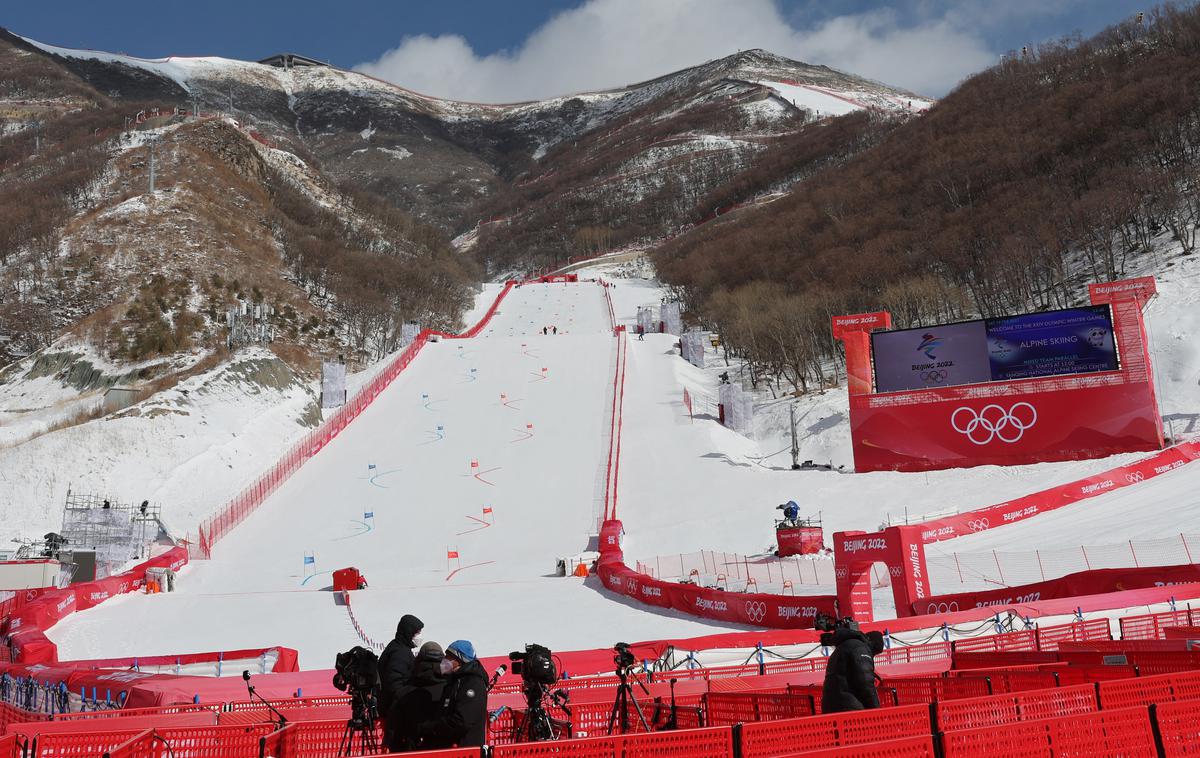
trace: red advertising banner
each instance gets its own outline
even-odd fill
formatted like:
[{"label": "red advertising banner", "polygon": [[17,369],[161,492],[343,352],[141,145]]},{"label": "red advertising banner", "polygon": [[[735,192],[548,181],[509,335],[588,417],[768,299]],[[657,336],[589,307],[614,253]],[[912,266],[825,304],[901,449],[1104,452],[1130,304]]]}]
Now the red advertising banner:
[{"label": "red advertising banner", "polygon": [[787,596],[756,593],[735,593],[688,584],[659,580],[628,568],[624,563],[619,541],[621,526],[620,521],[610,520],[603,524],[600,535],[600,558],[597,570],[605,588],[652,606],[677,610],[702,618],[771,628],[811,629],[817,613],[833,613],[836,599],[831,596]]},{"label": "red advertising banner", "polygon": [[[883,470],[915,471],[983,465],[1007,465],[1101,457],[1123,452],[1160,450],[1162,443],[1162,425],[1154,390],[1140,302],[1135,296],[1153,285],[1152,283],[1112,283],[1101,287],[1124,286],[1129,296],[1111,301],[1114,337],[1120,353],[1120,370],[881,393],[870,392],[871,356],[864,331],[841,327],[846,349],[850,417],[856,470],[860,472]],[[1093,293],[1100,302],[1112,292],[1103,290]]]},{"label": "red advertising banner", "polygon": [[891,314],[885,310],[880,312],[867,313],[833,317],[831,325],[833,335],[835,339],[840,339],[846,334],[853,332],[867,332],[877,329],[889,329],[892,325]]},{"label": "red advertising banner", "polygon": [[1200,443],[1184,443],[1126,466],[1122,466],[1076,481],[989,507],[953,515],[920,524],[922,541],[926,543],[941,541],[1018,522],[1108,492],[1142,482],[1173,470],[1200,458]]},{"label": "red advertising banner", "polygon": [[793,528],[776,528],[776,534],[778,547],[777,554],[781,557],[814,554],[819,552],[824,548],[823,539],[823,530],[819,527],[797,527]]},{"label": "red advertising banner", "polygon": [[90,608],[116,595],[140,589],[145,583],[146,571],[151,568],[170,568],[176,571],[188,562],[188,550],[184,547],[176,547],[145,561],[118,575],[61,589],[51,589],[14,612],[8,622],[9,644],[13,651],[15,660],[21,663],[54,663],[57,659],[57,646],[46,637],[44,632],[63,618],[78,610]]},{"label": "red advertising banner", "polygon": [[1180,566],[1107,569],[1080,572],[1044,582],[1000,589],[936,596],[914,602],[911,607],[913,615],[940,614],[976,608],[1031,603],[1046,600],[1105,594],[1127,590],[1163,587],[1200,582],[1200,565],[1189,564]]},{"label": "red advertising banner", "polygon": [[887,567],[898,617],[906,617],[911,606],[929,597],[931,593],[923,542],[920,538],[920,528],[912,526],[888,527],[878,533],[840,532],[834,534],[835,576],[839,614],[861,621],[873,621],[871,570],[875,563],[882,563]]},{"label": "red advertising banner", "polygon": [[1149,299],[1157,293],[1156,283],[1154,277],[1141,277],[1135,279],[1112,282],[1089,284],[1089,292],[1092,304],[1110,303],[1122,300],[1133,300],[1143,307]]}]

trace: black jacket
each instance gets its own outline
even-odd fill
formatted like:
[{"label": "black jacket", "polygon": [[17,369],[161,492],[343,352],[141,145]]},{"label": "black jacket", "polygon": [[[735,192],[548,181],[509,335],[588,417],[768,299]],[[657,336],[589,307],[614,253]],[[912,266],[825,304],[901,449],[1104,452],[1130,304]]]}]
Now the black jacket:
[{"label": "black jacket", "polygon": [[394,752],[415,750],[423,747],[417,733],[418,724],[438,718],[446,680],[440,670],[440,658],[418,658],[414,664],[409,683],[401,688],[389,711],[383,712],[389,737],[387,747]]},{"label": "black jacket", "polygon": [[835,631],[834,641],[835,649],[828,660],[822,694],[822,712],[828,713],[877,708],[881,705],[875,685],[873,656],[870,644],[864,634],[854,630],[840,628]]},{"label": "black jacket", "polygon": [[471,661],[449,676],[443,692],[441,706],[436,717],[417,726],[417,733],[424,749],[436,749],[454,747],[480,747],[486,743],[488,673],[478,661]]},{"label": "black jacket", "polygon": [[402,687],[408,683],[415,659],[410,639],[395,638],[389,643],[379,658],[378,670],[380,681],[379,714],[388,714]]}]

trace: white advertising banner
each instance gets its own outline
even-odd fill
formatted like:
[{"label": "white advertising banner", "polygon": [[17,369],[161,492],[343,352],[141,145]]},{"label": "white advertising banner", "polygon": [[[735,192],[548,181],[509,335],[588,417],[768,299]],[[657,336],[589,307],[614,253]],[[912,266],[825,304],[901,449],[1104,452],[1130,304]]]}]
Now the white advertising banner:
[{"label": "white advertising banner", "polygon": [[321,396],[322,408],[334,408],[342,406],[346,400],[346,365],[339,361],[325,361],[322,365],[322,389]]}]

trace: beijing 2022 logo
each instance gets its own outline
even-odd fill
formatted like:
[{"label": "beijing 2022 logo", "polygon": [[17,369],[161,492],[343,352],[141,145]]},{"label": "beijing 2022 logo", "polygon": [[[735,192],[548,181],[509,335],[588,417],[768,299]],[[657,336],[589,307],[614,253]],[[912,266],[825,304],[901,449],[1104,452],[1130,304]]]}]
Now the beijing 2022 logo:
[{"label": "beijing 2022 logo", "polygon": [[997,404],[989,404],[979,411],[967,406],[956,409],[951,417],[951,425],[955,431],[965,435],[972,443],[982,446],[990,443],[995,440],[1010,444],[1017,442],[1023,437],[1024,432],[1033,427],[1038,417],[1036,409],[1029,403],[1021,401],[1016,403],[1007,409]]}]

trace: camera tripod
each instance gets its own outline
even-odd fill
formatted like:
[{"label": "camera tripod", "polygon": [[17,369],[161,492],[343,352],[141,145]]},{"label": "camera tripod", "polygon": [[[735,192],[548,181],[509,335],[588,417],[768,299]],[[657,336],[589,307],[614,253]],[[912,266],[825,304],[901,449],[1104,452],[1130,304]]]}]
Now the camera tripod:
[{"label": "camera tripod", "polygon": [[[377,716],[377,707],[373,694],[368,693],[352,692],[351,697],[352,716],[346,724],[337,756],[372,755],[379,753],[379,747],[375,727]],[[358,740],[358,752],[354,753],[356,736]]]},{"label": "camera tripod", "polygon": [[624,666],[615,670],[620,682],[608,723],[608,735],[614,734],[614,728],[619,727],[619,733],[624,734],[630,731],[631,723],[628,705],[632,704],[642,728],[645,732],[651,731],[649,724],[633,692],[632,685],[628,682],[631,675],[648,697],[650,693],[644,684]]},{"label": "camera tripod", "polygon": [[565,727],[567,739],[571,737],[570,711],[564,702],[556,698],[556,702],[566,713],[568,718],[566,722],[559,721],[551,717],[546,708],[545,701],[549,693],[548,688],[541,683],[527,683],[525,687],[527,710],[520,720],[515,723],[512,732],[514,738],[518,741],[543,741],[561,739]]}]

